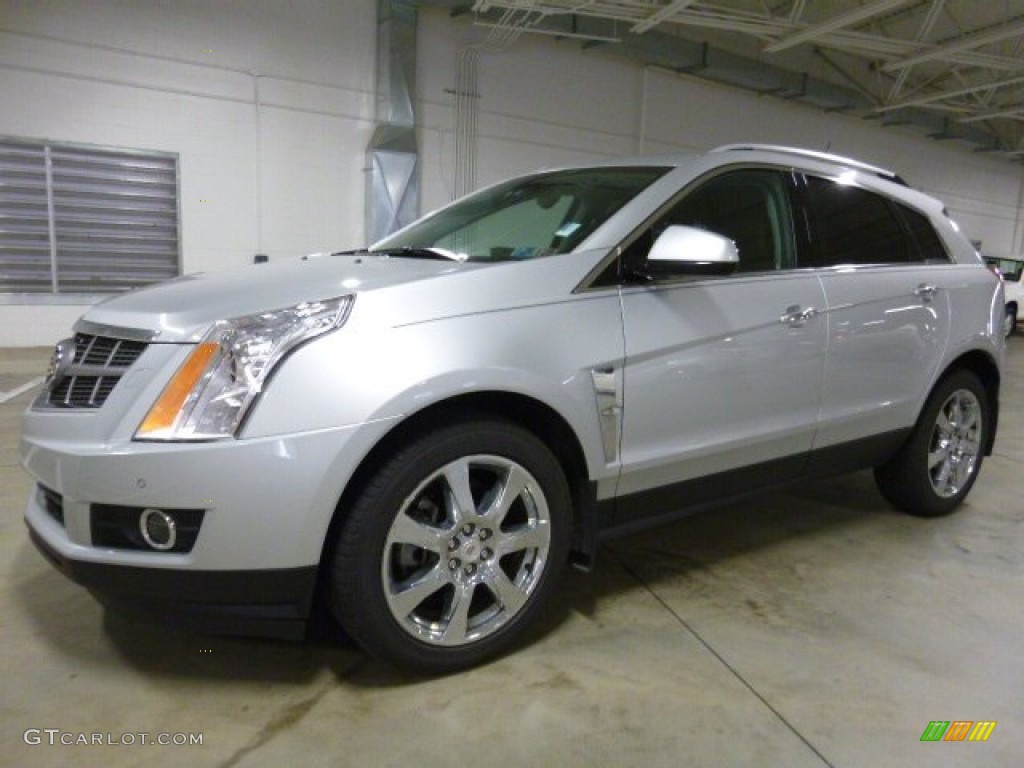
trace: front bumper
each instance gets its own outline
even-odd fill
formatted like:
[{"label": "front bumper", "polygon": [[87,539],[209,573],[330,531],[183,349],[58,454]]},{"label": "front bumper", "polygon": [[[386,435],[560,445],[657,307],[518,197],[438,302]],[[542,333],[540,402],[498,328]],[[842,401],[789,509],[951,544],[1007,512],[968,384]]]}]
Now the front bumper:
[{"label": "front bumper", "polygon": [[253,635],[299,641],[305,637],[317,579],[317,567],[256,571],[193,571],[138,567],[72,560],[63,556],[30,526],[30,537],[41,553],[67,577],[86,588],[108,609],[138,617],[155,624],[216,634]]},{"label": "front bumper", "polygon": [[[25,516],[32,540],[51,563],[109,607],[175,626],[219,633],[301,638],[309,618],[325,537],[344,486],[362,455],[387,425],[380,423],[276,437],[195,444],[169,443],[124,443],[116,446],[79,440],[61,441],[32,428],[33,413],[27,419],[21,447],[22,464],[41,486],[28,499]],[[104,505],[171,510],[202,510],[202,523],[189,551],[155,551],[144,546],[111,546],[94,542],[96,509]]]}]

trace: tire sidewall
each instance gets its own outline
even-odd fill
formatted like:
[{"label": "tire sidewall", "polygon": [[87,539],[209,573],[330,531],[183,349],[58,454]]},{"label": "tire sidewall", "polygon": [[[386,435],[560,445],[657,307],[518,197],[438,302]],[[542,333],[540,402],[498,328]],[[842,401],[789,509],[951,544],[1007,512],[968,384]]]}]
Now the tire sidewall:
[{"label": "tire sidewall", "polygon": [[[507,649],[533,622],[549,600],[567,558],[571,500],[566,480],[555,457],[539,439],[513,424],[495,421],[456,424],[422,436],[387,460],[357,500],[340,531],[331,576],[332,606],[343,625],[367,651],[397,666],[421,672],[444,673],[475,665]],[[507,623],[486,637],[461,647],[440,647],[412,637],[390,613],[381,576],[381,565],[387,538],[396,516],[423,481],[451,462],[473,455],[494,455],[513,461],[528,471],[539,484],[547,503],[550,520],[550,541],[543,572],[526,603]]]},{"label": "tire sidewall", "polygon": [[[927,402],[907,448],[908,476],[907,481],[911,486],[907,489],[917,502],[911,511],[924,516],[937,516],[950,513],[964,500],[979,475],[990,428],[990,408],[985,390],[978,377],[969,371],[961,370],[950,375],[940,382]],[[939,496],[932,485],[928,464],[928,458],[932,438],[940,411],[954,393],[959,391],[969,391],[979,402],[982,423],[979,439],[979,450],[973,472],[958,493],[950,497]]]}]

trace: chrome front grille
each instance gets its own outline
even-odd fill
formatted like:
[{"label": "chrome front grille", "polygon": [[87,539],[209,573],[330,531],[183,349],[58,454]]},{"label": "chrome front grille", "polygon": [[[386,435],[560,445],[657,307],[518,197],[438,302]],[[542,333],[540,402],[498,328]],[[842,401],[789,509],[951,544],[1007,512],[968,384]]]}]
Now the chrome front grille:
[{"label": "chrome front grille", "polygon": [[122,376],[149,345],[145,342],[83,333],[79,332],[73,337],[74,352],[69,365],[58,366],[51,372],[42,401],[42,405],[57,408],[82,409],[95,409],[103,405]]},{"label": "chrome front grille", "polygon": [[146,347],[146,343],[100,336],[93,336],[79,332],[75,337],[76,352],[74,362],[83,365],[95,365],[107,368],[127,368],[135,361]]}]

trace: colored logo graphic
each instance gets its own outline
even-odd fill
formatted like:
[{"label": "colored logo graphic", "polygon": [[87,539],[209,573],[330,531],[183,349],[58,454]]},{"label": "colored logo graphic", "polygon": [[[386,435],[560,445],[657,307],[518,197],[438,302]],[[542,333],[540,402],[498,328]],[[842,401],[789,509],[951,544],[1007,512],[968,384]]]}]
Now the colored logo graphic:
[{"label": "colored logo graphic", "polygon": [[948,741],[987,741],[991,735],[997,723],[996,721],[930,721],[919,740],[923,742]]}]

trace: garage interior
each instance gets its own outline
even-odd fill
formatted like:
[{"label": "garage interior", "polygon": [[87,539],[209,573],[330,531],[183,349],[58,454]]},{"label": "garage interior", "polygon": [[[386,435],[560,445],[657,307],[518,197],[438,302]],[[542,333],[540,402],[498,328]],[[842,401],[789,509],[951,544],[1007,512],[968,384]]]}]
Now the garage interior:
[{"label": "garage interior", "polygon": [[[90,229],[70,252],[58,252],[52,241],[73,238],[80,220],[27,225],[30,192],[0,188],[0,620],[3,630],[0,765],[198,765],[435,765],[484,760],[510,765],[1016,765],[1024,751],[1024,665],[1021,660],[1024,530],[1017,472],[1024,466],[1024,341],[1008,339],[998,439],[965,506],[951,517],[927,520],[905,516],[885,505],[868,472],[810,483],[614,542],[603,550],[593,574],[569,572],[552,610],[525,647],[482,668],[440,679],[410,677],[372,661],[335,633],[299,644],[173,632],[107,614],[91,596],[56,572],[30,544],[21,516],[32,484],[18,462],[19,420],[40,385],[53,347],[86,308],[112,293],[166,277],[360,247],[417,215],[507,176],[548,166],[646,154],[699,151],[730,143],[783,144],[836,153],[895,170],[912,185],[940,199],[985,257],[1019,260],[1024,249],[1024,2],[955,0],[788,1],[580,0],[255,0],[194,3],[0,0],[0,164],[11,170],[29,155],[46,159],[47,174],[80,174],[83,198],[121,182],[95,170],[111,155],[137,163],[163,206],[141,247]],[[921,739],[932,721],[997,722],[985,743],[931,743]],[[202,734],[202,744],[152,747],[123,743],[122,735]],[[104,744],[61,745],[59,734],[103,734]]]}]

